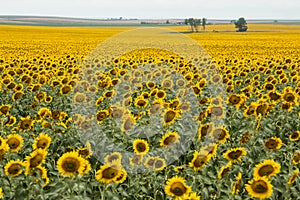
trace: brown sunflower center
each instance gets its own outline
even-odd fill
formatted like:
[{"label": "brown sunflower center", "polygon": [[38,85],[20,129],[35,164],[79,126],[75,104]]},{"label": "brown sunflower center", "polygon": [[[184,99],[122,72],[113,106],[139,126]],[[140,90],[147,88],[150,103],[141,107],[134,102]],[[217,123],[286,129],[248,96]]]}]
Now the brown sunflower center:
[{"label": "brown sunflower center", "polygon": [[141,99],[139,100],[138,100],[137,104],[139,107],[143,107],[146,106],[147,102],[145,100]]},{"label": "brown sunflower center", "polygon": [[281,96],[273,92],[271,92],[269,96],[271,100],[275,100],[275,101],[279,99],[280,97]]},{"label": "brown sunflower center", "polygon": [[0,109],[1,112],[6,115],[8,113],[9,107],[7,106],[2,106]]},{"label": "brown sunflower center", "polygon": [[206,155],[200,155],[202,154],[198,155],[198,156],[194,162],[195,163],[193,163],[196,168],[201,167],[205,164],[207,157]]},{"label": "brown sunflower center", "polygon": [[105,120],[107,116],[105,112],[99,112],[96,117],[97,117],[97,121],[104,121]]},{"label": "brown sunflower center", "polygon": [[234,105],[235,105],[239,103],[241,99],[240,97],[236,95],[232,95],[231,97],[230,95],[229,102]]},{"label": "brown sunflower center", "polygon": [[262,166],[258,171],[258,174],[262,177],[263,176],[267,176],[271,174],[274,170],[274,167],[271,165],[264,165],[266,166]]},{"label": "brown sunflower center", "polygon": [[165,139],[163,142],[166,146],[167,145],[175,143],[176,139],[177,138],[173,135],[171,135],[166,138]]},{"label": "brown sunflower center", "polygon": [[29,129],[31,124],[31,120],[27,119],[26,119],[22,121],[21,120],[20,128],[24,130],[25,130]]},{"label": "brown sunflower center", "polygon": [[252,185],[251,186],[252,190],[256,193],[265,193],[269,190],[268,189],[267,183],[261,180],[257,180],[259,181],[254,181]]},{"label": "brown sunflower center", "polygon": [[291,139],[297,139],[299,137],[299,133],[297,132],[293,132],[291,135]]},{"label": "brown sunflower center", "polygon": [[16,138],[10,138],[7,142],[8,146],[9,144],[10,149],[14,149],[18,148],[21,142]]},{"label": "brown sunflower center", "polygon": [[136,148],[138,152],[142,152],[146,151],[146,145],[143,143],[138,143],[136,146]]},{"label": "brown sunflower center", "polygon": [[240,150],[235,150],[237,151],[233,151],[228,154],[228,157],[235,160],[236,159],[237,159],[242,155],[242,151]]},{"label": "brown sunflower center", "polygon": [[30,158],[30,167],[33,168],[34,168],[41,164],[43,160],[44,156],[40,154],[35,155],[34,157]]},{"label": "brown sunflower center", "polygon": [[62,167],[64,170],[64,171],[74,173],[72,172],[76,172],[79,169],[80,163],[78,159],[69,157],[70,158],[66,158],[63,162]]},{"label": "brown sunflower center", "polygon": [[163,166],[163,162],[160,160],[156,160],[154,166],[156,168],[161,168]]},{"label": "brown sunflower center", "polygon": [[108,168],[104,170],[103,169],[102,176],[103,178],[107,179],[111,179],[115,177],[116,175],[117,177],[118,171],[118,170],[111,167]]},{"label": "brown sunflower center", "polygon": [[172,184],[170,191],[176,196],[181,196],[186,193],[187,189],[183,183],[179,182],[176,182]]},{"label": "brown sunflower center", "polygon": [[217,129],[213,131],[213,137],[218,140],[223,140],[224,139],[226,135],[226,131],[222,129]]},{"label": "brown sunflower center", "polygon": [[16,163],[14,164],[12,164],[8,169],[8,173],[12,175],[15,175],[19,173],[21,169],[21,168],[20,164]]},{"label": "brown sunflower center", "polygon": [[293,159],[297,164],[300,160],[300,153],[296,153],[293,157]]},{"label": "brown sunflower center", "polygon": [[293,102],[295,100],[295,96],[291,93],[286,93],[283,97],[285,101],[289,102]]},{"label": "brown sunflower center", "polygon": [[214,106],[216,107],[212,107],[211,110],[212,115],[215,116],[219,117],[223,115],[223,109],[220,107]]},{"label": "brown sunflower center", "polygon": [[276,149],[278,145],[278,141],[277,141],[273,139],[269,139],[265,144],[265,145],[267,149]]},{"label": "brown sunflower center", "polygon": [[164,121],[167,123],[168,123],[174,120],[174,119],[176,115],[175,111],[171,110],[170,110],[168,111],[167,111],[164,117]]},{"label": "brown sunflower center", "polygon": [[48,144],[48,140],[45,138],[41,139],[37,142],[37,148],[41,148],[42,149],[46,148],[47,144]]}]

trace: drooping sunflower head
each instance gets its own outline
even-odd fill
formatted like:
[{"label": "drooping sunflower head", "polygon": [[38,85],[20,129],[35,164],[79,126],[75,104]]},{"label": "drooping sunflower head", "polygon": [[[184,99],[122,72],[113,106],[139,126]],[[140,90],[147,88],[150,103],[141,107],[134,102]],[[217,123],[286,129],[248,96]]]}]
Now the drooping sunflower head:
[{"label": "drooping sunflower head", "polygon": [[31,116],[27,116],[26,118],[21,117],[20,125],[19,126],[20,130],[24,131],[24,130],[28,131],[28,130],[32,129],[32,127],[34,123],[33,119],[32,121],[30,117]]},{"label": "drooping sunflower head", "polygon": [[229,136],[230,136],[226,128],[224,127],[215,127],[211,133],[210,135],[213,140],[216,141],[221,144],[222,143],[224,143]]},{"label": "drooping sunflower head", "polygon": [[296,151],[292,157],[292,161],[294,165],[296,165],[300,163],[300,151]]},{"label": "drooping sunflower head", "polygon": [[265,177],[270,178],[268,177],[274,176],[280,172],[280,167],[281,167],[279,163],[278,163],[273,160],[266,160],[260,163],[254,168],[254,172],[253,176],[256,177],[260,178],[261,177]]},{"label": "drooping sunflower head", "polygon": [[272,195],[273,191],[273,187],[266,177],[261,177],[263,178],[258,178],[250,180],[245,186],[246,189],[249,195],[254,198],[258,198],[263,199],[268,198]]},{"label": "drooping sunflower head", "polygon": [[199,139],[203,139],[212,132],[214,125],[213,123],[207,123],[209,124],[204,124],[199,127],[198,130],[198,137]]},{"label": "drooping sunflower head", "polygon": [[168,126],[174,123],[175,119],[180,117],[180,113],[179,115],[178,111],[172,110],[174,109],[167,108],[164,113],[163,116],[163,122],[164,126]]},{"label": "drooping sunflower head", "polygon": [[181,197],[185,195],[188,195],[191,191],[191,187],[185,184],[187,183],[185,181],[182,177],[176,176],[168,180],[166,185],[165,188],[165,193],[170,196],[175,197]]},{"label": "drooping sunflower head", "polygon": [[193,168],[196,172],[197,171],[201,169],[205,166],[205,164],[209,162],[212,157],[213,156],[206,151],[203,150],[199,152],[197,151],[195,151],[193,157],[192,161],[189,164],[189,166]]},{"label": "drooping sunflower head", "polygon": [[26,168],[26,174],[30,173],[30,169],[31,170],[39,166],[46,161],[45,160],[45,159],[47,155],[47,151],[44,149],[37,149],[31,153],[30,156],[26,156],[25,160]]},{"label": "drooping sunflower head", "polygon": [[230,168],[232,164],[233,163],[229,162],[224,166],[222,166],[218,174],[218,179],[222,179],[230,170]]},{"label": "drooping sunflower head", "polygon": [[136,139],[135,141],[134,139],[133,146],[134,152],[138,155],[144,155],[148,153],[149,149],[149,145],[147,141],[142,139]]}]

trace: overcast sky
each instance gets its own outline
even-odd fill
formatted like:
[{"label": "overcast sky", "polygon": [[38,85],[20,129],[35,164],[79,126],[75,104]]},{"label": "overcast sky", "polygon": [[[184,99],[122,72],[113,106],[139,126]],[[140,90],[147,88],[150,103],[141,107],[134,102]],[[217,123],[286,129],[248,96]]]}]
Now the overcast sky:
[{"label": "overcast sky", "polygon": [[117,17],[130,18],[144,18],[142,19],[152,18],[156,19],[161,18],[173,18],[204,17],[212,19],[235,19],[239,17],[244,17],[247,19],[300,19],[300,0],[204,0],[120,0],[0,0],[0,15],[32,15],[53,16],[74,17],[97,18],[113,18]]}]

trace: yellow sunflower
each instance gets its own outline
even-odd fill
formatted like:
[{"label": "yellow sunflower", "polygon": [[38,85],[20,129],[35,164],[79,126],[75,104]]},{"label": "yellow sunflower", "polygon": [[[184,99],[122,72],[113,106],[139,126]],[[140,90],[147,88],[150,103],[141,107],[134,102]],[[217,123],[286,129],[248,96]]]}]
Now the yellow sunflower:
[{"label": "yellow sunflower", "polygon": [[5,165],[4,170],[6,175],[9,176],[17,176],[21,174],[23,170],[22,167],[24,167],[24,163],[19,160],[11,160]]},{"label": "yellow sunflower", "polygon": [[106,110],[101,110],[97,112],[96,117],[97,120],[99,124],[102,124],[109,115],[109,112]]},{"label": "yellow sunflower", "polygon": [[291,133],[289,137],[290,141],[295,141],[299,140],[300,136],[300,131],[295,131]]},{"label": "yellow sunflower", "polygon": [[25,118],[21,117],[21,119],[19,127],[20,130],[25,131],[25,130],[27,131],[32,129],[33,127],[34,121],[30,119],[32,118],[29,116],[28,116]]},{"label": "yellow sunflower", "polygon": [[191,187],[185,184],[187,183],[185,181],[182,177],[176,176],[168,180],[165,187],[165,193],[170,196],[175,197],[181,197],[185,195],[188,195],[191,191]]},{"label": "yellow sunflower", "polygon": [[139,108],[146,108],[148,104],[148,101],[142,97],[139,97],[135,99],[135,106]]},{"label": "yellow sunflower", "polygon": [[6,104],[2,104],[0,107],[0,114],[7,115],[9,113],[11,106],[12,105]]},{"label": "yellow sunflower", "polygon": [[229,161],[234,162],[241,161],[242,156],[245,156],[247,153],[245,149],[246,148],[235,148],[228,150],[224,153],[223,154],[224,158],[225,158]]},{"label": "yellow sunflower", "polygon": [[149,151],[149,145],[147,141],[142,139],[135,139],[133,143],[133,147],[134,151],[137,155],[144,155],[148,153]]},{"label": "yellow sunflower", "polygon": [[273,160],[264,160],[264,161],[255,166],[253,175],[255,178],[266,177],[269,179],[272,176],[274,176],[280,172],[280,168],[281,168],[280,164],[276,162]]},{"label": "yellow sunflower", "polygon": [[280,149],[282,145],[282,141],[281,139],[276,137],[272,137],[265,141],[264,145],[266,149],[271,150],[276,150]]},{"label": "yellow sunflower", "polygon": [[143,160],[143,155],[134,155],[133,157],[129,158],[130,165],[133,166],[141,164]]},{"label": "yellow sunflower", "polygon": [[120,175],[122,170],[122,168],[119,162],[115,161],[106,164],[101,166],[100,168],[96,173],[96,180],[100,182],[108,184],[114,181],[116,181],[117,178],[121,176]]},{"label": "yellow sunflower", "polygon": [[290,176],[287,183],[290,185],[292,185],[295,181],[298,176],[299,172],[299,169],[297,168],[298,169],[294,170],[293,174]]},{"label": "yellow sunflower", "polygon": [[203,139],[208,135],[210,134],[213,129],[214,125],[213,123],[208,123],[210,124],[202,124],[198,129],[198,137],[199,139]]},{"label": "yellow sunflower", "polygon": [[248,182],[248,184],[245,184],[245,187],[248,193],[251,197],[256,198],[263,199],[271,197],[271,196],[273,192],[273,187],[271,183],[270,183],[266,177],[263,177],[259,178],[253,179]]},{"label": "yellow sunflower", "polygon": [[45,160],[45,159],[47,155],[47,151],[43,149],[37,149],[31,153],[30,156],[26,156],[25,160],[26,170],[25,174],[29,174],[31,170],[37,167],[46,161]]},{"label": "yellow sunflower", "polygon": [[12,134],[8,135],[8,136],[6,140],[7,145],[8,143],[9,149],[12,152],[17,152],[22,148],[24,141],[21,135],[17,134]]},{"label": "yellow sunflower", "polygon": [[218,146],[219,145],[215,143],[211,143],[201,148],[201,151],[205,151],[209,153],[207,154],[210,154],[212,158],[216,157],[217,150]]},{"label": "yellow sunflower", "polygon": [[74,152],[69,152],[65,153],[58,159],[57,164],[58,171],[59,171],[61,175],[65,176],[69,176],[71,177],[75,176],[77,172],[82,175],[86,164],[84,159],[83,158],[79,156],[78,152],[72,151]]},{"label": "yellow sunflower", "polygon": [[169,108],[167,108],[164,113],[163,116],[163,122],[164,126],[168,126],[172,124],[173,124],[177,117],[178,119],[180,116],[179,112]]},{"label": "yellow sunflower", "polygon": [[117,184],[120,184],[124,182],[127,178],[127,174],[126,170],[122,169],[121,169],[118,177],[115,177],[117,178],[113,181]]},{"label": "yellow sunflower", "polygon": [[224,127],[217,127],[213,128],[213,129],[210,135],[213,140],[216,141],[221,144],[227,141],[225,140],[230,137],[230,136],[226,128]]},{"label": "yellow sunflower", "polygon": [[0,188],[0,199],[3,198],[3,191],[1,187]]},{"label": "yellow sunflower", "polygon": [[221,106],[210,105],[207,109],[209,113],[211,116],[212,117],[218,119],[222,119],[224,118],[226,114],[224,108]]},{"label": "yellow sunflower", "polygon": [[300,151],[296,151],[293,156],[292,158],[292,162],[295,166],[296,165],[300,163]]},{"label": "yellow sunflower", "polygon": [[212,157],[211,154],[210,154],[206,151],[199,151],[201,152],[195,151],[193,155],[193,159],[192,160],[189,164],[189,166],[193,168],[195,172],[196,171],[197,171],[203,168],[205,164],[209,162]]},{"label": "yellow sunflower", "polygon": [[218,174],[218,179],[222,179],[224,175],[225,176],[230,170],[230,166],[231,168],[232,164],[233,163],[229,162],[224,166],[222,166]]},{"label": "yellow sunflower", "polygon": [[8,116],[8,119],[6,123],[5,122],[5,126],[11,127],[11,126],[15,125],[17,120],[16,121],[16,117],[12,116]]},{"label": "yellow sunflower", "polygon": [[87,141],[85,147],[83,148],[78,148],[77,151],[79,155],[85,158],[89,158],[91,157],[93,152],[92,151],[91,145],[89,141]]},{"label": "yellow sunflower", "polygon": [[154,170],[159,171],[163,170],[166,166],[166,161],[164,159],[157,156],[157,157],[154,158],[154,162],[153,166]]},{"label": "yellow sunflower", "polygon": [[112,153],[111,153],[104,158],[104,160],[106,163],[110,163],[114,161],[114,160],[119,162],[121,163],[122,158],[122,154],[118,152],[114,152]]},{"label": "yellow sunflower", "polygon": [[176,132],[170,132],[166,134],[165,134],[160,141],[160,146],[165,147],[169,147],[173,145],[174,144],[178,143],[180,138],[179,134]]},{"label": "yellow sunflower", "polygon": [[50,139],[49,135],[42,133],[37,137],[35,138],[34,143],[32,146],[32,147],[34,150],[39,148],[42,149],[48,149],[50,145],[51,141],[51,137]]},{"label": "yellow sunflower", "polygon": [[239,172],[235,182],[232,188],[231,194],[232,194],[234,195],[239,193],[241,185],[242,185],[242,174],[243,173]]},{"label": "yellow sunflower", "polygon": [[126,132],[130,130],[135,125],[136,121],[136,120],[133,116],[129,115],[125,115],[127,116],[124,116],[122,125],[121,130],[122,132]]}]

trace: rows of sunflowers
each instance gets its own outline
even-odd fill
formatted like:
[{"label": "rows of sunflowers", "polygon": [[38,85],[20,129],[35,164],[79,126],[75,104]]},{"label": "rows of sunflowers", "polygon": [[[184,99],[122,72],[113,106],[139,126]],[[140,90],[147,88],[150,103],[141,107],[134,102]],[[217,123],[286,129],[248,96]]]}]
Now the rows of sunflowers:
[{"label": "rows of sunflowers", "polygon": [[248,29],[257,31],[236,34],[228,25],[212,25],[205,32],[190,34],[181,34],[174,31],[186,31],[186,27],[170,27],[166,29],[134,31],[134,27],[79,28],[14,26],[0,26],[0,188],[0,199],[176,199],[180,200],[213,199],[297,199],[300,191],[299,181],[300,151],[300,57],[300,27],[279,25],[250,25]]}]

